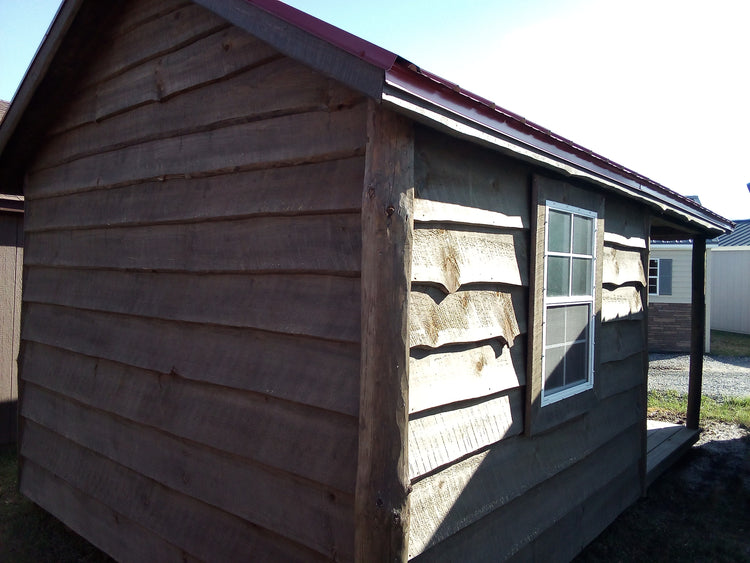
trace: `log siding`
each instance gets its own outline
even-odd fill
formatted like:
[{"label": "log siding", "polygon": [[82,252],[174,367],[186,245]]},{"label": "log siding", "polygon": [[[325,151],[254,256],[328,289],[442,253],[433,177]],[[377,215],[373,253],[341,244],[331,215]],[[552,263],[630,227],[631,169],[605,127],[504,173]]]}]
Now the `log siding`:
[{"label": "log siding", "polygon": [[[142,559],[140,534],[147,538],[149,556],[238,559],[252,552],[283,560],[352,559],[354,552],[354,500],[359,405],[361,200],[364,171],[367,104],[363,97],[291,60],[200,7],[187,3],[144,0],[127,7],[107,40],[102,54],[82,72],[83,78],[27,175],[27,284],[23,337],[22,491],[117,558]],[[116,513],[116,532],[104,530],[76,514],[89,505],[95,514]],[[211,534],[223,553],[205,551],[204,535]],[[63,480],[66,502],[49,492]],[[132,501],[118,491],[137,491]]]}]

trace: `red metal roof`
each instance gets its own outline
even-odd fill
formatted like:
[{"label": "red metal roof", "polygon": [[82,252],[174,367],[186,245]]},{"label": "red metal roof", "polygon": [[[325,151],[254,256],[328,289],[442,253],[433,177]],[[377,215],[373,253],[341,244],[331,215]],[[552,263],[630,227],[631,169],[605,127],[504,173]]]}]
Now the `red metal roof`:
[{"label": "red metal roof", "polygon": [[385,74],[385,81],[395,84],[417,97],[462,116],[485,127],[511,136],[516,140],[529,146],[544,150],[557,158],[578,166],[587,163],[633,182],[632,188],[644,186],[675,200],[687,207],[708,215],[721,222],[731,225],[726,219],[686,197],[632,170],[618,164],[588,149],[497,105],[493,102],[460,87],[455,83],[424,70],[391,52],[312,16],[276,0],[246,0],[251,4],[330,43],[343,50],[383,70]]}]

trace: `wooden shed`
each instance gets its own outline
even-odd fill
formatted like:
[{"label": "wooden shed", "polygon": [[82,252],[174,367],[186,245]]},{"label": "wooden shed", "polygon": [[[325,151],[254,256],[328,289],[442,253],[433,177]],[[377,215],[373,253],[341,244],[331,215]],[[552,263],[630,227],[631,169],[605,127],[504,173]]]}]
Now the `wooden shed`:
[{"label": "wooden shed", "polygon": [[731,229],[731,223],[674,192],[490,103],[391,53],[272,0],[65,1],[0,130],[0,182],[26,197],[20,405],[20,484],[22,492],[116,559],[137,561],[438,560],[569,559],[644,491],[647,482],[645,266],[650,232],[700,241]]}]

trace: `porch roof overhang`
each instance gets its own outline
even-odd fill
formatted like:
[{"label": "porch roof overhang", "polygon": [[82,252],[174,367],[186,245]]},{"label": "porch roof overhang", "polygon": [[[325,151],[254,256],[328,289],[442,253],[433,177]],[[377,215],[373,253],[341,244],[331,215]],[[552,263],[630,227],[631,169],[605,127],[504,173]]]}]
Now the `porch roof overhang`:
[{"label": "porch roof overhang", "polygon": [[[732,230],[733,223],[688,198],[583,147],[415,65],[391,52],[276,0],[194,0],[200,4],[290,56],[425,124],[564,174],[638,201],[650,208],[655,218],[654,227],[662,239],[699,235],[711,238]],[[82,0],[66,0],[61,6],[18,91],[0,128],[0,190],[20,194],[22,190],[20,172],[32,153],[36,138],[45,122],[55,114],[48,109],[57,94],[68,86],[77,54],[86,49],[87,38],[122,1],[107,3]]]}]

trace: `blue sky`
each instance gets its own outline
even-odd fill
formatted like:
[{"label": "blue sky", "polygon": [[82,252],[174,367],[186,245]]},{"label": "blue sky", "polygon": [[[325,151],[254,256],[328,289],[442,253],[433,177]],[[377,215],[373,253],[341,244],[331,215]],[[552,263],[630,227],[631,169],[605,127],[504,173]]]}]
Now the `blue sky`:
[{"label": "blue sky", "polygon": [[[437,0],[381,0],[377,3],[336,0],[288,0],[290,4],[394,52],[486,98],[685,195],[699,195],[703,204],[730,219],[750,218],[750,194],[746,186],[750,179],[750,42],[747,38],[750,4],[747,0],[630,0],[626,2],[595,0],[471,0],[444,2]],[[56,0],[0,0],[0,99],[11,98],[60,2]]]}]

